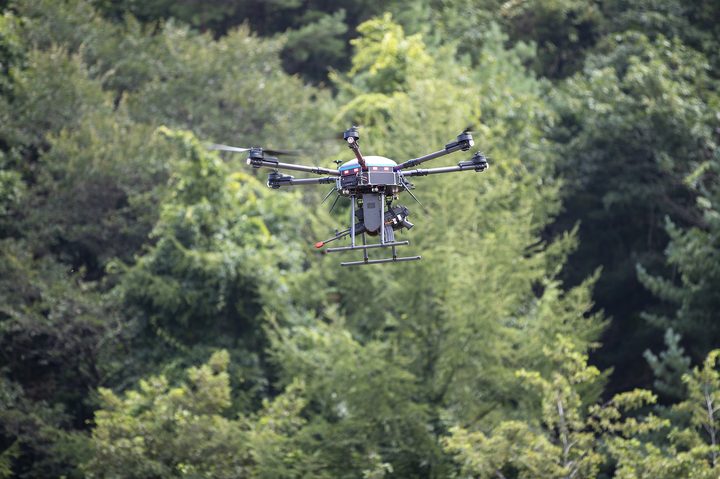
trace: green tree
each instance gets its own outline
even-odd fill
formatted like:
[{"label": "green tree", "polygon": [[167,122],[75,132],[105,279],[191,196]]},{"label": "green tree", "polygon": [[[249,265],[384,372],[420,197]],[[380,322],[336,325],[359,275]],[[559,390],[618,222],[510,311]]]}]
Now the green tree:
[{"label": "green tree", "polygon": [[714,20],[720,11],[716,2],[705,0],[696,1],[678,0],[656,0],[644,1],[612,0],[603,3],[602,9],[608,20],[608,34],[615,32],[622,32],[630,30],[638,31],[654,39],[660,36],[679,39],[685,44],[707,56],[712,68],[712,75],[717,78],[720,58],[718,54],[718,25]]},{"label": "green tree", "polygon": [[[398,474],[428,474],[428,470],[441,474],[444,469],[438,463],[440,451],[435,440],[427,429],[430,409],[424,404],[418,403],[418,396],[422,394],[422,386],[407,368],[409,358],[400,352],[397,344],[379,339],[360,343],[352,337],[341,317],[330,315],[327,322],[316,322],[308,326],[298,325],[288,328],[275,327],[273,331],[273,359],[279,366],[282,384],[289,383],[293,377],[301,378],[307,385],[307,396],[315,410],[307,427],[310,432],[319,439],[318,449],[320,456],[326,461],[330,477],[363,477],[365,471],[379,466],[378,473],[382,478],[383,462]],[[422,457],[429,463],[423,468],[419,463]]]},{"label": "green tree", "polygon": [[686,373],[682,379],[688,391],[687,399],[673,406],[673,411],[689,418],[689,422],[679,425],[674,425],[667,434],[669,446],[662,448],[650,443],[643,442],[635,438],[615,438],[608,442],[608,450],[617,462],[616,477],[624,479],[639,477],[678,478],[708,478],[717,476],[717,462],[720,451],[717,434],[718,408],[718,388],[720,384],[720,375],[715,368],[720,351],[714,350],[707,355],[701,368],[695,367],[691,373]]},{"label": "green tree", "polygon": [[[514,472],[520,477],[597,477],[599,465],[607,459],[603,455],[608,454],[615,463],[614,477],[625,479],[642,477],[675,478],[714,477],[717,473],[715,466],[718,458],[717,433],[717,392],[720,376],[715,368],[719,351],[713,351],[706,358],[701,369],[697,367],[682,378],[689,392],[687,400],[673,406],[673,410],[690,418],[685,424],[678,425],[650,414],[645,416],[631,412],[656,401],[656,396],[644,389],[618,394],[602,405],[583,405],[579,392],[599,377],[599,370],[586,364],[587,356],[576,350],[567,339],[560,337],[554,348],[545,348],[545,353],[557,363],[557,369],[548,380],[537,372],[517,371],[527,387],[541,395],[544,427],[525,421],[507,421],[486,432],[471,432],[456,426],[445,443],[446,449],[454,454],[464,473],[479,477],[503,477]],[[663,447],[648,441],[649,433],[664,435],[668,444]]]},{"label": "green tree", "polygon": [[2,16],[0,16],[0,92],[5,93],[9,85],[9,81],[8,77],[11,69],[21,64],[24,59],[24,55],[21,37],[19,33],[20,27],[20,19],[10,12],[6,12],[2,8]]},{"label": "green tree", "polygon": [[169,368],[174,371],[183,364],[206,354],[207,349],[221,346],[228,349],[242,366],[235,379],[262,396],[268,393],[270,373],[265,366],[264,351],[267,344],[262,326],[265,315],[270,311],[291,318],[299,315],[287,291],[301,272],[305,254],[299,240],[303,226],[300,197],[296,194],[270,195],[255,178],[244,173],[231,174],[215,153],[207,151],[196,137],[189,133],[160,128],[158,134],[168,137],[179,146],[179,167],[173,176],[169,193],[160,205],[160,217],[152,233],[155,243],[132,267],[118,262],[115,269],[122,278],[116,293],[122,296],[123,308],[135,315],[139,330],[136,348],[148,357],[146,366],[160,367],[171,357],[177,357],[177,363]]},{"label": "green tree", "polygon": [[54,404],[50,401],[40,398],[38,391],[25,391],[20,384],[0,376],[0,421],[3,431],[3,443],[10,443],[2,454],[3,473],[9,477],[26,475],[44,477],[58,477],[64,475],[68,477],[83,477],[79,465],[91,457],[90,445],[87,435],[81,431],[73,430],[72,423],[73,417],[65,411],[62,404]]},{"label": "green tree", "polygon": [[205,365],[187,370],[187,381],[172,389],[164,376],[154,377],[141,381],[139,391],[129,391],[123,400],[107,389],[101,389],[102,408],[96,412],[92,441],[95,456],[82,467],[89,478],[131,477],[178,477],[261,478],[320,477],[320,464],[312,453],[308,454],[299,447],[297,436],[301,435],[304,421],[298,414],[305,406],[302,383],[295,382],[273,401],[266,401],[262,410],[255,415],[230,419],[222,414],[232,403],[227,368],[230,356],[224,350],[213,354]]},{"label": "green tree", "polygon": [[3,479],[12,477],[12,471],[11,467],[13,458],[17,458],[20,454],[19,452],[19,448],[17,443],[13,443],[12,445],[1,453],[0,454],[0,475]]},{"label": "green tree", "polygon": [[585,57],[605,33],[606,19],[603,10],[603,4],[587,0],[570,0],[509,2],[498,0],[475,0],[468,2],[451,0],[434,3],[433,10],[434,24],[445,39],[458,42],[459,53],[470,56],[475,63],[479,62],[483,51],[486,33],[494,23],[501,25],[503,32],[508,36],[507,47],[518,44],[535,45],[538,54],[524,57],[525,62],[538,76],[554,79],[565,78],[582,69]]},{"label": "green tree", "polygon": [[[208,34],[200,34],[178,21],[145,26],[130,15],[121,23],[108,22],[99,15],[89,0],[72,0],[68,2],[54,2],[46,0],[22,0],[13,5],[25,27],[20,30],[25,50],[51,50],[54,44],[73,54],[77,54],[79,66],[91,80],[97,80],[110,95],[111,105],[126,104],[132,121],[191,130],[204,139],[250,146],[296,148],[303,145],[303,139],[319,136],[318,125],[322,125],[327,93],[305,86],[299,79],[283,74],[279,57],[284,40],[260,39],[251,35],[247,27],[234,28],[218,41]],[[42,88],[28,95],[42,95],[48,88]],[[58,75],[46,75],[41,80],[49,82]],[[63,92],[55,92],[58,97],[73,97]],[[18,112],[27,111],[19,105]]]},{"label": "green tree", "polygon": [[357,48],[352,60],[353,67],[348,74],[351,78],[360,72],[365,72],[365,77],[356,81],[362,83],[365,89],[377,93],[391,93],[395,91],[402,90],[410,76],[416,77],[433,61],[425,50],[425,45],[420,34],[405,36],[403,28],[392,21],[392,16],[389,12],[381,18],[372,19],[360,25],[357,29],[362,36],[349,42]]},{"label": "green tree", "polygon": [[[412,242],[423,254],[422,262],[394,266],[399,278],[413,278],[412,286],[401,280],[382,283],[373,272],[352,272],[352,277],[381,290],[375,306],[354,295],[345,295],[340,303],[348,313],[348,323],[369,337],[390,325],[398,341],[417,356],[415,374],[461,390],[456,374],[468,366],[466,381],[474,381],[481,366],[486,372],[505,351],[519,351],[540,350],[538,345],[525,342],[524,334],[512,332],[521,324],[539,328],[572,327],[573,321],[580,321],[589,306],[586,285],[565,297],[553,275],[575,243],[571,235],[547,247],[536,235],[557,208],[557,186],[549,176],[553,159],[539,143],[539,125],[548,117],[534,93],[540,88],[530,80],[515,80],[516,90],[506,87],[524,70],[510,59],[514,54],[491,46],[477,72],[454,62],[451,52],[435,57],[419,75],[410,71],[401,89],[389,93],[369,92],[356,96],[343,110],[347,118],[359,117],[368,123],[365,149],[402,161],[409,156],[435,151],[446,143],[449,135],[476,121],[481,122],[474,140],[496,160],[482,176],[466,173],[417,179],[417,194],[424,206],[409,206],[419,226],[410,232]],[[583,341],[592,341],[602,326],[598,316],[591,318],[582,333]],[[483,295],[470,300],[466,295],[468,287],[479,287]],[[441,387],[432,394],[442,399],[448,392]],[[489,348],[484,344],[483,333],[496,346]],[[505,350],[502,341],[518,344]],[[350,285],[351,277],[343,275],[340,279]],[[533,288],[538,287],[546,292],[537,296]],[[466,361],[461,358],[485,358],[477,361]],[[379,48],[378,58],[386,54]]]},{"label": "green tree", "polygon": [[560,336],[552,348],[544,348],[543,353],[555,363],[556,369],[547,380],[538,372],[521,369],[517,373],[527,388],[539,394],[542,399],[542,426],[524,421],[505,421],[494,428],[487,435],[480,431],[470,432],[460,427],[454,427],[445,442],[446,449],[454,454],[464,473],[483,478],[499,477],[504,478],[513,473],[519,477],[586,478],[597,477],[599,467],[604,460],[598,435],[615,444],[613,433],[629,436],[658,429],[667,423],[651,415],[639,421],[633,417],[622,417],[624,413],[655,402],[656,397],[646,390],[638,390],[617,395],[603,405],[584,406],[579,391],[596,381],[601,374],[597,368],[587,365],[587,356],[564,337]]},{"label": "green tree", "polygon": [[[352,76],[336,75],[340,98],[348,99],[335,120],[340,124],[362,121],[360,145],[364,155],[380,154],[398,161],[438,150],[470,123],[477,122],[475,140],[493,159],[489,170],[480,175],[471,172],[417,179],[415,192],[423,206],[408,204],[415,227],[401,238],[410,240],[409,254],[422,253],[422,261],[351,270],[334,268],[339,259],[334,252],[323,257],[321,265],[332,292],[338,295],[339,312],[319,306],[329,324],[310,322],[278,325],[273,349],[283,385],[295,377],[303,378],[317,410],[310,422],[326,443],[339,446],[325,451],[333,475],[359,478],[364,470],[382,472],[386,462],[399,477],[445,477],[455,468],[438,443],[454,420],[488,424],[534,412],[520,409],[511,394],[518,382],[514,370],[531,361],[548,368],[550,362],[538,357],[542,346],[561,331],[584,345],[594,342],[603,327],[602,315],[590,315],[592,278],[575,289],[564,291],[557,277],[563,261],[576,242],[572,233],[548,246],[538,236],[558,207],[558,186],[551,178],[553,157],[540,141],[543,122],[550,120],[548,111],[536,95],[541,86],[526,74],[514,52],[502,49],[499,29],[478,70],[456,61],[451,47],[435,55],[423,49],[421,37],[408,38],[387,16],[363,26],[372,36],[356,43],[360,60]],[[424,69],[396,68],[392,58],[412,52],[425,58]],[[317,213],[324,222],[346,222],[347,204],[339,203],[337,216]],[[599,386],[586,394],[594,399],[599,393]],[[434,166],[445,166],[453,160],[438,160]],[[380,456],[379,465],[370,466],[375,456]],[[354,457],[349,467],[341,458]]]},{"label": "green tree", "polygon": [[685,395],[685,388],[682,382],[682,378],[689,370],[691,359],[684,355],[684,348],[680,347],[679,343],[681,336],[673,332],[672,328],[667,328],[664,339],[667,349],[658,355],[653,354],[649,349],[644,352],[643,355],[651,367],[656,378],[654,384],[654,388],[659,392],[675,399],[682,399]]},{"label": "green tree", "polygon": [[[86,451],[81,438],[96,404],[91,393],[99,386],[123,388],[164,365],[168,376],[179,375],[183,361],[197,363],[220,344],[199,346],[196,356],[183,357],[185,350],[173,341],[175,330],[144,315],[149,305],[123,302],[121,283],[126,271],[119,267],[107,274],[110,263],[132,268],[142,254],[163,238],[148,236],[153,229],[166,232],[173,228],[157,224],[178,182],[191,183],[192,178],[179,175],[184,168],[189,176],[203,173],[188,167],[182,144],[155,133],[158,123],[191,127],[204,137],[229,143],[298,147],[304,136],[312,137],[329,96],[281,73],[279,43],[251,38],[245,28],[229,35],[223,44],[180,25],[145,26],[130,17],[118,25],[104,20],[87,1],[26,0],[12,3],[13,16],[4,14],[0,39],[5,89],[0,92],[0,300],[1,377],[18,403],[0,420],[0,451],[15,443],[21,455],[12,461],[12,472],[27,476],[70,475]],[[207,309],[230,300],[232,311],[242,311],[243,320],[254,319],[267,302],[285,309],[288,299],[275,300],[271,292],[276,285],[282,292],[282,273],[304,262],[303,256],[292,251],[280,255],[277,275],[266,270],[269,254],[245,265],[253,278],[261,277],[262,300],[258,300],[257,284],[233,285],[226,290],[242,294],[218,300],[212,297],[197,307],[206,313],[207,327],[194,338],[229,343],[241,361],[231,368],[233,382],[259,393],[233,397],[235,410],[255,410],[270,387],[262,362],[263,334],[258,323],[219,321],[215,331]],[[277,235],[276,243],[292,243],[301,229],[299,195],[277,205],[287,212],[254,201],[260,184],[251,176],[243,179],[253,186],[231,198],[216,194],[232,212],[236,201],[249,201],[235,221],[237,226],[243,214],[253,217],[263,213],[271,228],[251,218],[246,225],[260,245],[268,242],[268,235]],[[224,123],[216,120],[225,107],[238,116]],[[212,254],[219,241],[244,235],[236,231],[209,243]],[[183,197],[189,206],[206,207],[200,198]],[[223,166],[222,180],[210,186],[229,187],[228,175]],[[250,345],[249,353],[233,342],[241,338]],[[213,273],[233,275],[232,267],[220,267]],[[269,94],[263,102],[255,102],[258,90]],[[186,264],[199,280],[202,268]],[[241,250],[225,252],[224,260]],[[212,224],[212,217],[204,217],[205,226]],[[208,291],[198,286],[195,295]]]},{"label": "green tree", "polygon": [[426,29],[427,20],[430,16],[430,2],[426,1],[409,3],[402,1],[355,0],[338,4],[321,0],[276,0],[266,1],[228,0],[204,2],[187,2],[179,3],[166,0],[155,0],[143,2],[132,0],[102,0],[94,2],[106,16],[120,20],[129,13],[146,23],[174,18],[204,32],[211,31],[218,39],[241,25],[247,24],[253,33],[262,37],[282,38],[284,45],[282,55],[284,69],[291,74],[301,74],[305,80],[315,84],[326,81],[329,69],[347,70],[352,51],[348,41],[357,36],[356,27],[371,18],[386,12],[392,12],[399,22],[414,33]]},{"label": "green tree", "polygon": [[597,286],[595,298],[615,319],[605,339],[609,355],[599,354],[600,365],[623,364],[626,376],[617,378],[618,383],[629,387],[644,365],[639,356],[644,347],[629,347],[630,343],[646,345],[652,340],[653,332],[639,314],[655,305],[636,277],[635,266],[638,262],[652,274],[665,272],[661,254],[669,239],[661,227],[665,214],[684,225],[701,225],[703,221],[694,201],[695,193],[685,186],[683,179],[711,156],[717,147],[715,81],[710,77],[706,57],[675,40],[659,36],[653,41],[636,31],[607,38],[603,52],[588,58],[584,73],[573,76],[551,96],[560,117],[550,136],[557,142],[561,159],[558,170],[566,179],[565,209],[556,223],[561,229],[582,219],[579,250],[570,257],[564,278],[574,285],[601,264],[605,271]]}]

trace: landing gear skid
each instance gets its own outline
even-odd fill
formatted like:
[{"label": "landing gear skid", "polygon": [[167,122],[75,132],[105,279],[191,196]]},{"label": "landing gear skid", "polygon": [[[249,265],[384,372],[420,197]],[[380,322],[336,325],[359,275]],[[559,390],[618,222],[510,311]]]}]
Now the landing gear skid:
[{"label": "landing gear skid", "polygon": [[[420,260],[422,256],[402,257],[397,257],[396,247],[401,246],[408,245],[409,241],[404,241],[398,242],[394,241],[394,236],[393,229],[381,220],[380,227],[380,244],[367,244],[366,234],[364,230],[361,233],[363,245],[355,245],[355,238],[356,233],[355,222],[355,196],[351,195],[351,228],[343,234],[335,238],[349,234],[352,244],[348,247],[328,248],[327,252],[362,250],[364,257],[364,261],[349,262],[341,263],[341,266],[352,266],[385,263]],[[368,254],[369,249],[381,248],[392,247],[392,258],[370,260]],[[380,205],[379,212],[384,211],[385,203],[385,194],[379,194]],[[389,229],[390,240],[386,242],[386,228]],[[380,218],[385,218],[384,214],[380,213]],[[388,214],[393,215],[392,210]],[[406,223],[411,227],[413,225]]]},{"label": "landing gear skid", "polygon": [[[366,235],[363,231],[362,236],[363,245],[351,245],[350,247],[328,248],[327,252],[362,250],[364,255],[364,260],[362,261],[341,263],[341,266],[351,266],[372,264],[407,261],[420,260],[422,256],[404,257],[397,257],[396,248],[398,246],[408,245],[409,241],[395,242],[391,242],[376,244],[367,244],[366,239]],[[388,258],[372,260],[369,259],[367,249],[382,248],[385,247],[392,247],[392,258]]]}]

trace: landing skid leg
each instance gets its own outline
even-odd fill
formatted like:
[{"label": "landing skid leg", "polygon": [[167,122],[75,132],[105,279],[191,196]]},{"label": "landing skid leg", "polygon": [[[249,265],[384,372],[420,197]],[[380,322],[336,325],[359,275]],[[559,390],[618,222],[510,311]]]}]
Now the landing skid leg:
[{"label": "landing skid leg", "polygon": [[350,266],[363,265],[383,263],[400,262],[407,261],[420,260],[422,256],[415,256],[413,257],[408,257],[390,258],[374,260],[363,261],[353,262],[341,263],[341,266]]},{"label": "landing skid leg", "polygon": [[379,204],[380,224],[381,236],[381,240],[380,244],[383,245],[385,244],[385,233],[384,216],[384,212],[385,198],[384,193],[380,193],[379,196],[380,206]]},{"label": "landing skid leg", "polygon": [[[351,240],[351,248],[355,248],[355,196],[353,195],[350,197],[351,201],[351,230],[350,234]],[[364,232],[363,235],[364,237]]]},{"label": "landing skid leg", "polygon": [[[367,263],[369,259],[368,256],[368,252],[367,248],[363,248],[364,257],[364,261]],[[367,246],[366,239],[366,235],[364,231],[362,234],[363,246]]]}]

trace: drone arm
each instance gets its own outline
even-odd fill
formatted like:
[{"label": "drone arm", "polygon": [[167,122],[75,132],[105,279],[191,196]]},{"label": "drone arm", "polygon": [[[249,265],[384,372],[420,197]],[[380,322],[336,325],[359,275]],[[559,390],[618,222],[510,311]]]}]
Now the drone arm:
[{"label": "drone arm", "polygon": [[304,185],[327,184],[332,184],[337,182],[336,178],[332,177],[315,178],[307,179],[296,179],[292,178],[289,183],[291,186]]},{"label": "drone arm", "polygon": [[458,166],[456,167],[448,167],[428,169],[418,169],[410,171],[403,172],[403,177],[417,177],[430,175],[435,174],[456,172],[461,171],[470,170],[473,168],[465,168]]},{"label": "drone arm", "polygon": [[425,176],[435,174],[456,172],[463,171],[471,171],[481,172],[488,168],[487,158],[480,153],[476,153],[470,161],[459,162],[458,166],[428,169],[418,169],[401,173],[405,177]]},{"label": "drone arm", "polygon": [[268,180],[267,185],[273,189],[277,189],[283,186],[315,185],[316,184],[331,184],[337,181],[335,177],[312,178],[308,179],[296,179],[292,176],[288,175],[284,175],[276,171],[270,173],[268,176]]},{"label": "drone arm", "polygon": [[341,176],[339,171],[320,167],[299,165],[279,162],[276,158],[248,158],[247,163],[254,168],[267,167],[275,169],[280,168],[311,173],[321,175],[326,175]]},{"label": "drone arm", "polygon": [[445,149],[414,159],[409,160],[401,164],[394,167],[394,171],[415,166],[427,161],[452,153],[460,150],[465,151],[475,144],[471,134],[467,132],[464,132],[458,136],[456,141],[446,144]]},{"label": "drone arm", "polygon": [[433,153],[414,159],[409,160],[405,162],[394,167],[394,171],[397,171],[406,168],[419,165],[420,164],[427,161],[446,155],[455,151],[460,148],[450,150],[443,150]]}]

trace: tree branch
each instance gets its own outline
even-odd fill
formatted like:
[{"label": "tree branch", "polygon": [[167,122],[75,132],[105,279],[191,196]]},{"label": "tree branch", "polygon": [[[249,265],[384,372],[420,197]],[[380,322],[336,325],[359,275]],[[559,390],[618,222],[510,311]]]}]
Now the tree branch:
[{"label": "tree branch", "polygon": [[496,469],[495,472],[494,470],[496,476],[500,479],[506,479],[506,478],[500,471]]},{"label": "tree branch", "polygon": [[556,396],[557,401],[558,411],[561,423],[560,427],[563,445],[563,467],[567,470],[569,463],[568,458],[571,445],[568,444],[568,440],[567,427],[565,423],[565,417],[563,404],[561,399]]},{"label": "tree branch", "polygon": [[709,394],[708,386],[709,385],[705,384],[704,391],[707,409],[709,417],[709,421],[708,425],[705,425],[706,429],[710,435],[713,448],[712,455],[712,467],[714,467],[716,463],[717,457],[717,452],[715,448],[716,444],[716,430],[714,424],[714,418],[712,404],[713,400]]}]

